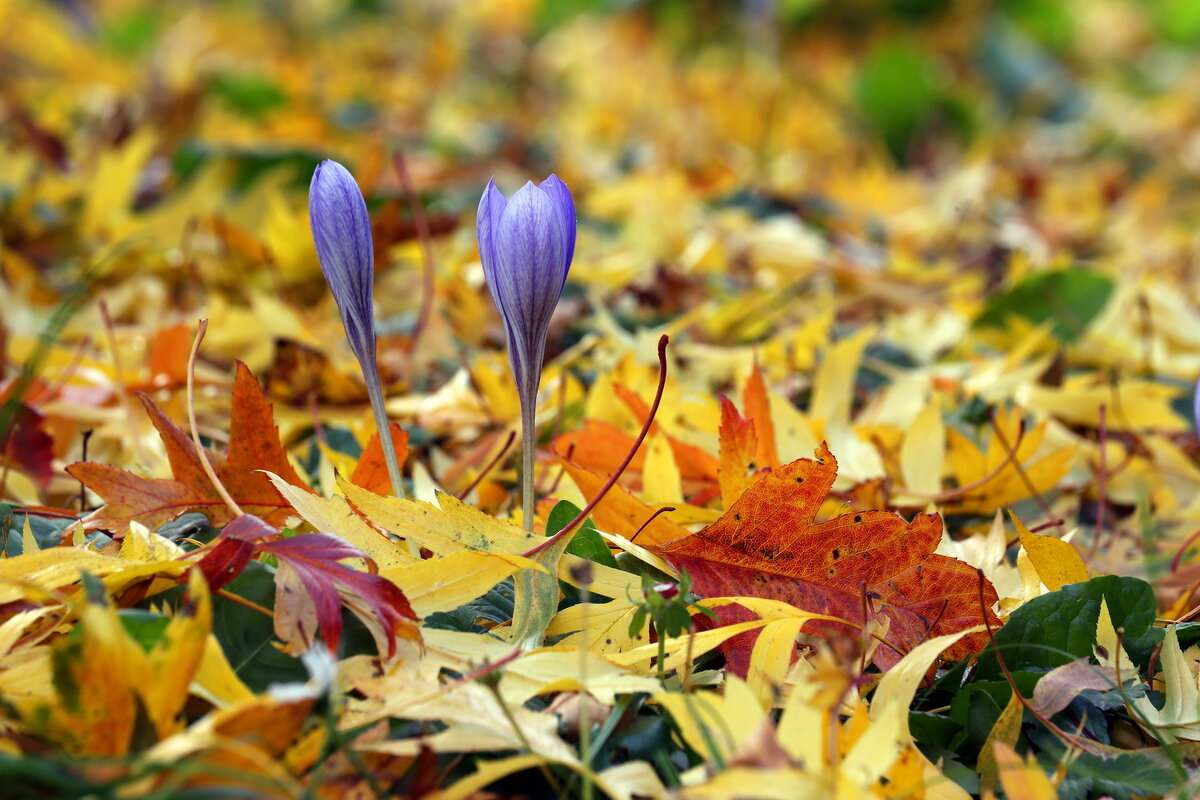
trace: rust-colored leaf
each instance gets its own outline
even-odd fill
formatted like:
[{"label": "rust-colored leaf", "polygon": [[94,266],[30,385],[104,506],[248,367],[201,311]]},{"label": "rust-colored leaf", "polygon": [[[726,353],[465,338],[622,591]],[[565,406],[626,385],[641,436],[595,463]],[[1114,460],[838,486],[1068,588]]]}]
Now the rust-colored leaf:
[{"label": "rust-colored leaf", "polygon": [[[205,474],[193,442],[146,395],[139,395],[166,447],[174,479],[147,478],[109,465],[82,461],[67,467],[68,472],[102,497],[106,503],[83,519],[89,529],[104,528],[123,535],[131,522],[138,521],[153,530],[187,512],[198,511],[207,515],[214,526],[221,527],[234,517]],[[208,452],[219,479],[246,514],[253,514],[274,525],[282,524],[293,511],[290,505],[276,490],[263,470],[273,472],[289,483],[311,491],[293,469],[280,442],[270,405],[251,371],[239,361],[233,388],[229,449],[226,455]]]},{"label": "rust-colored leaf", "polygon": [[727,508],[755,481],[751,474],[756,462],[758,447],[754,422],[741,417],[733,403],[725,395],[720,395],[721,411],[721,421],[719,435],[719,448],[720,462],[719,477],[723,504]]},{"label": "rust-colored leaf", "polygon": [[[377,431],[371,437],[362,453],[351,477],[351,482],[376,494],[389,494],[392,488],[386,466],[380,437]],[[403,465],[409,454],[409,434],[398,423],[391,423],[389,427],[399,463]]]},{"label": "rust-colored leaf", "polygon": [[756,456],[759,467],[776,467],[780,464],[776,446],[774,424],[771,414],[767,389],[759,366],[756,362],[743,392],[743,407],[748,418],[753,421],[757,442]]},{"label": "rust-colored leaf", "polygon": [[[781,600],[803,609],[834,616],[858,626],[878,617],[888,618],[887,645],[877,648],[874,660],[882,668],[888,668],[913,647],[931,637],[956,632],[981,624],[980,579],[975,569],[961,561],[934,553],[942,534],[942,520],[935,514],[920,514],[910,522],[889,511],[852,512],[816,525],[813,520],[836,478],[837,462],[823,444],[815,460],[801,459],[763,475],[715,523],[698,533],[656,549],[676,567],[691,572],[697,592],[705,596],[755,596]],[[983,646],[986,636],[973,633],[946,652],[949,658],[961,658]],[[998,599],[992,586],[985,581],[982,592],[988,609]],[[831,633],[830,625],[814,626],[813,632]],[[996,626],[1000,621],[988,610],[989,621]],[[838,635],[852,634],[852,629],[840,628]]]}]

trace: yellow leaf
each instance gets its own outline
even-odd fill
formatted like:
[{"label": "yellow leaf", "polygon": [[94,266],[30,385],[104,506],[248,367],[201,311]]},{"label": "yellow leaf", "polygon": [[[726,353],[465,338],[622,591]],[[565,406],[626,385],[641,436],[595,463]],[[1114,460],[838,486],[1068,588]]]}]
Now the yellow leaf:
[{"label": "yellow leaf", "polygon": [[867,326],[852,335],[825,348],[821,364],[814,379],[813,395],[809,408],[809,417],[826,431],[832,428],[848,428],[850,421],[850,414],[854,393],[854,383],[866,346],[876,334],[875,327]]},{"label": "yellow leaf", "polygon": [[379,574],[401,587],[419,619],[438,611],[451,611],[483,595],[498,583],[523,568],[545,569],[531,560],[517,555],[462,550],[449,555],[381,569]]},{"label": "yellow leaf", "polygon": [[772,622],[764,627],[755,641],[747,673],[746,681],[760,703],[769,708],[779,694],[791,663],[798,635],[806,620],[800,619],[781,619]]},{"label": "yellow leaf", "polygon": [[981,631],[982,626],[933,638],[915,647],[881,678],[871,702],[870,717],[874,721],[886,714],[901,714],[905,721],[902,731],[907,737],[907,714],[918,686],[939,654],[966,636]]},{"label": "yellow leaf", "polygon": [[291,484],[268,471],[268,475],[276,489],[306,521],[319,531],[336,535],[362,550],[382,569],[413,563],[417,559],[408,553],[407,549],[394,543],[364,522],[349,506],[344,498],[337,496],[327,498],[313,494]]},{"label": "yellow leaf", "polygon": [[1065,585],[1087,581],[1089,577],[1087,569],[1077,551],[1069,543],[1055,537],[1032,534],[1010,508],[1009,514],[1019,534],[1022,548],[1026,551],[1042,583],[1051,591],[1057,591]]},{"label": "yellow leaf", "polygon": [[682,787],[674,796],[682,800],[731,800],[752,796],[757,800],[795,800],[799,798],[848,797],[838,792],[829,776],[816,774],[793,768],[761,768],[735,767],[722,771],[700,784]]},{"label": "yellow leaf", "polygon": [[29,554],[36,553],[41,549],[36,540],[33,534],[29,515],[26,514],[22,534],[22,554]]},{"label": "yellow leaf", "polygon": [[[699,691],[690,693],[659,691],[654,700],[671,714],[687,744],[712,764],[718,756],[725,762],[756,732],[766,718],[766,713],[752,689],[735,676],[727,673],[723,692],[711,691]],[[714,746],[718,753],[711,752]]]},{"label": "yellow leaf", "polygon": [[1123,379],[1114,388],[1106,375],[1077,375],[1068,377],[1060,388],[1029,384],[1020,399],[1030,409],[1053,415],[1067,423],[1098,428],[1101,405],[1106,407],[1106,426],[1109,431],[1135,432],[1152,430],[1165,433],[1177,433],[1189,430],[1191,424],[1172,408],[1172,403],[1180,394],[1179,389],[1162,383],[1139,379]]},{"label": "yellow leaf", "polygon": [[670,445],[665,435],[661,433],[654,433],[646,441],[647,450],[645,464],[643,471],[643,496],[651,505],[668,505],[677,506],[683,503],[680,472]]},{"label": "yellow leaf", "polygon": [[[1070,469],[1075,452],[1073,447],[1043,448],[1047,432],[1047,423],[1043,422],[1021,436],[1021,410],[1014,408],[1001,408],[996,415],[996,425],[1002,436],[993,431],[989,436],[986,450],[982,450],[954,428],[947,429],[948,443],[947,462],[959,486],[973,486],[972,490],[946,503],[956,512],[990,514],[998,507],[1014,504],[1031,496],[1030,483],[1037,492],[1045,492],[1055,487]],[[1016,455],[1009,461],[1009,448],[1016,448]]]},{"label": "yellow leaf", "polygon": [[900,452],[901,471],[905,488],[926,494],[936,494],[942,490],[942,474],[946,444],[946,435],[941,413],[941,405],[939,397],[935,395],[917,416],[905,435]]},{"label": "yellow leaf", "polygon": [[1054,785],[1038,765],[1032,753],[1027,761],[1023,761],[1010,744],[1000,741],[995,741],[992,746],[993,764],[1006,797],[1024,800],[1056,800],[1058,793]]},{"label": "yellow leaf", "polygon": [[1008,702],[990,731],[980,752],[977,766],[980,776],[980,788],[985,794],[994,790],[997,777],[998,766],[995,758],[998,745],[1014,747],[1020,735],[1020,728],[1025,706],[1014,689]]}]

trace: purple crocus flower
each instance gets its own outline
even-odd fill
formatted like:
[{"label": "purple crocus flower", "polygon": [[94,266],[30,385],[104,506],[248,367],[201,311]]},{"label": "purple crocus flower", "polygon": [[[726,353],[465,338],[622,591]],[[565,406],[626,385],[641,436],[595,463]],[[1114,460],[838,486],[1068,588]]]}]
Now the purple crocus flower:
[{"label": "purple crocus flower", "polygon": [[571,192],[554,173],[539,185],[529,182],[506,200],[491,180],[480,201],[477,220],[478,245],[488,287],[504,322],[511,364],[518,389],[522,415],[524,451],[523,478],[523,504],[526,527],[532,527],[532,476],[534,429],[537,394],[548,327],[562,291],[573,256],[576,236],[576,216]]},{"label": "purple crocus flower", "polygon": [[359,362],[375,361],[376,342],[373,313],[373,284],[374,266],[371,222],[363,195],[351,173],[339,163],[326,159],[316,167],[310,186],[309,208],[312,231],[322,271],[332,291],[346,331],[351,348]]},{"label": "purple crocus flower", "polygon": [[388,421],[377,363],[373,308],[374,259],[370,217],[362,193],[350,172],[338,162],[326,159],[316,167],[310,186],[309,205],[311,228],[321,268],[334,296],[352,351],[359,363],[369,395],[394,492],[400,497],[404,496],[401,474]]}]

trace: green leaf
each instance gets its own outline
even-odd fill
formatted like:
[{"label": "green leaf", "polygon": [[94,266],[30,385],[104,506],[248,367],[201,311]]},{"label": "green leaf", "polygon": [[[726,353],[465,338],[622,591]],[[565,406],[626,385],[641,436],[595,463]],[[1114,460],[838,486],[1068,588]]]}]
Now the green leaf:
[{"label": "green leaf", "polygon": [[900,164],[906,161],[912,140],[935,107],[938,97],[932,60],[911,44],[892,42],[875,51],[868,57],[859,77],[856,94],[859,109],[864,119],[883,139],[894,159]]},{"label": "green leaf", "polygon": [[[309,675],[300,661],[274,648],[274,620],[221,596],[213,596],[213,631],[233,669],[252,691],[264,692],[270,684],[307,681]],[[274,571],[261,562],[251,561],[239,576],[225,586],[226,590],[267,608],[274,608],[275,592]]]},{"label": "green leaf", "polygon": [[[1115,628],[1124,631],[1124,644],[1134,659],[1147,650],[1162,634],[1151,627],[1156,615],[1156,603],[1153,590],[1149,584],[1137,578],[1110,575],[1094,578],[1084,583],[1071,584],[1058,591],[1033,599],[1014,611],[1009,620],[994,636],[1009,670],[1030,668],[1049,669],[1079,658],[1091,658],[1102,600],[1106,601]],[[978,673],[980,680],[999,679],[1002,674],[993,649],[989,646],[980,659]]]},{"label": "green leaf", "polygon": [[[601,536],[589,517],[573,536],[566,549],[566,553],[606,566],[617,568],[617,562],[607,544]],[[557,503],[548,515],[546,528],[548,536],[553,535],[561,530],[580,513],[580,509],[572,503],[564,500]]]},{"label": "green leaf", "polygon": [[1063,270],[1032,275],[1005,293],[992,298],[974,323],[976,327],[1005,328],[1010,317],[1018,316],[1037,324],[1053,321],[1053,334],[1063,342],[1073,342],[1101,312],[1107,304],[1114,288],[1112,279],[1086,267],[1077,266]]},{"label": "green leaf", "polygon": [[1111,797],[1117,800],[1132,800],[1143,797],[1168,795],[1180,786],[1180,776],[1176,775],[1164,751],[1157,749],[1102,758],[1086,753],[1075,754],[1064,762],[1065,746],[1046,730],[1032,730],[1030,737],[1038,754],[1039,763],[1048,771],[1053,772],[1062,762],[1070,765],[1060,789],[1064,795],[1069,793],[1082,797]]},{"label": "green leaf", "polygon": [[478,633],[487,633],[489,627],[479,624],[480,619],[496,624],[507,622],[513,617],[514,588],[512,579],[506,579],[475,600],[449,612],[438,612],[428,615],[423,622],[423,627]]},{"label": "green leaf", "polygon": [[288,99],[284,91],[270,77],[252,73],[227,72],[214,76],[211,86],[212,92],[239,114],[252,118],[259,118],[286,104]]},{"label": "green leaf", "polygon": [[123,627],[139,644],[146,652],[150,651],[159,640],[169,624],[171,617],[144,609],[121,609],[118,613]]}]

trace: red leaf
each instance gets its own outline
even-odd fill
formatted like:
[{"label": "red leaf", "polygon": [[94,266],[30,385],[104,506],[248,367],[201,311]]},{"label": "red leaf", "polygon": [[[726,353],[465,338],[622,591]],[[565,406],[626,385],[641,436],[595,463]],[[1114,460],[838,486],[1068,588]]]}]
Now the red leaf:
[{"label": "red leaf", "polygon": [[[153,530],[187,512],[202,511],[217,528],[231,521],[233,516],[205,473],[192,440],[145,395],[139,395],[164,443],[174,479],[146,478],[118,468],[93,462],[79,462],[68,466],[67,471],[102,497],[106,504],[83,519],[88,529],[105,528],[122,534],[134,520]],[[219,478],[243,511],[278,526],[293,512],[292,507],[276,490],[262,470],[269,470],[294,485],[311,491],[294,471],[280,442],[270,405],[250,370],[239,361],[233,389],[230,443],[226,456],[207,451]]]},{"label": "red leaf", "polygon": [[[980,580],[975,569],[960,561],[934,553],[942,534],[941,518],[932,514],[920,514],[910,523],[892,512],[868,511],[846,514],[817,525],[813,522],[836,477],[837,462],[823,444],[815,461],[802,459],[762,475],[717,521],[703,531],[655,549],[677,568],[690,571],[697,593],[706,596],[752,596],[778,599],[803,609],[833,616],[861,626],[870,618],[888,618],[887,646],[879,646],[873,660],[882,668],[890,667],[912,648],[930,637],[960,631],[983,623],[979,602]],[[986,634],[970,634],[947,652],[949,658],[962,658],[986,644]],[[851,629],[828,623],[809,626],[815,634],[859,635]],[[996,627],[1000,622],[989,609],[998,596],[986,581],[983,591],[989,621]],[[722,619],[732,620],[723,610]]]},{"label": "red leaf", "polygon": [[419,640],[419,632],[415,623],[416,616],[403,592],[395,584],[376,574],[358,571],[340,563],[340,559],[361,558],[374,565],[360,549],[335,536],[324,533],[311,533],[258,544],[257,550],[274,556],[278,561],[277,584],[286,584],[290,580],[289,570],[297,577],[315,608],[322,636],[330,650],[336,650],[342,629],[341,605],[343,601],[369,625],[374,620],[381,628],[388,645],[388,657],[394,656],[396,636]]},{"label": "red leaf", "polygon": [[24,403],[18,403],[6,429],[0,431],[0,459],[10,459],[36,482],[42,488],[47,487],[52,477],[53,439],[44,429],[45,416]]},{"label": "red leaf", "polygon": [[[403,592],[394,584],[374,573],[375,564],[363,551],[341,538],[325,533],[302,534],[288,538],[280,538],[276,529],[253,515],[241,515],[224,528],[220,537],[198,563],[214,592],[242,571],[254,554],[263,553],[274,556],[278,563],[276,613],[277,627],[281,618],[302,619],[304,608],[284,608],[285,603],[292,602],[312,608],[322,636],[330,650],[336,650],[342,630],[341,605],[345,604],[386,642],[389,658],[395,653],[395,637],[420,639],[416,616]],[[373,572],[361,572],[339,562],[345,559],[364,559]],[[303,646],[311,644],[312,631],[300,631]],[[304,590],[294,602],[285,599],[297,588]]]}]

